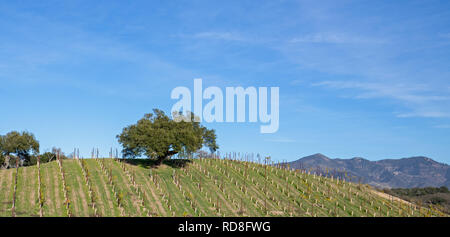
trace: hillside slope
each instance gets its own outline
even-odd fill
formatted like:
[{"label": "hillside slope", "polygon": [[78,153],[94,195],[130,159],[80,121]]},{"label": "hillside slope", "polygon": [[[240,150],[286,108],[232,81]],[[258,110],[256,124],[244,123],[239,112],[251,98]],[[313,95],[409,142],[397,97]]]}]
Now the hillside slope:
[{"label": "hillside slope", "polygon": [[331,159],[321,154],[314,154],[289,163],[292,168],[299,169],[320,169],[322,172],[328,170],[331,172],[337,171],[346,172],[348,176],[353,176],[363,182],[379,188],[402,188],[425,187],[429,186],[436,187],[445,186],[450,187],[450,166],[446,164],[440,163],[426,157],[416,157],[397,159],[387,159],[376,161],[371,161],[358,157],[350,159]]},{"label": "hillside slope", "polygon": [[17,177],[15,169],[0,170],[0,216],[154,216],[438,216],[442,213],[426,208],[420,208],[400,200],[382,197],[369,187],[334,179],[254,163],[210,158],[212,159],[171,160],[156,168],[152,168],[152,160],[87,159],[81,160],[62,160],[60,164],[56,161],[35,166],[18,168]]}]

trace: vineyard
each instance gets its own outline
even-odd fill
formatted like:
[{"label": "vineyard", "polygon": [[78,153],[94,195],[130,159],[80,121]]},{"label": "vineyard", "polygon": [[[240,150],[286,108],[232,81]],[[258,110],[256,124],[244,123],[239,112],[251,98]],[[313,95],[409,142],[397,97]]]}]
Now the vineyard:
[{"label": "vineyard", "polygon": [[445,215],[431,207],[420,207],[376,191],[366,185],[349,182],[344,179],[331,176],[325,177],[309,171],[296,171],[274,165],[266,165],[254,162],[226,159],[207,158],[183,160],[179,159],[169,160],[159,166],[154,166],[153,160],[143,159],[62,159],[33,166],[4,170],[0,170],[0,217],[25,217],[29,216],[42,217],[121,217],[196,216],[294,216],[317,217],[327,216],[336,217],[352,216],[375,217],[418,216],[425,217]]}]

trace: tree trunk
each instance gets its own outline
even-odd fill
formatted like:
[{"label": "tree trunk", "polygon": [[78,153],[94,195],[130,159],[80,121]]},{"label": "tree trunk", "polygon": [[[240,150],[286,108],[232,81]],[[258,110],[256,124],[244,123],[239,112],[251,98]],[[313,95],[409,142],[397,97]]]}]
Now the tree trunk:
[{"label": "tree trunk", "polygon": [[162,163],[167,157],[161,156],[162,157],[158,157],[156,163],[157,165],[161,165]]},{"label": "tree trunk", "polygon": [[156,163],[157,165],[161,165],[164,160],[167,160],[171,158],[171,156],[172,156],[178,153],[178,152],[173,151],[169,151],[163,156],[161,156],[157,158],[157,162]]}]

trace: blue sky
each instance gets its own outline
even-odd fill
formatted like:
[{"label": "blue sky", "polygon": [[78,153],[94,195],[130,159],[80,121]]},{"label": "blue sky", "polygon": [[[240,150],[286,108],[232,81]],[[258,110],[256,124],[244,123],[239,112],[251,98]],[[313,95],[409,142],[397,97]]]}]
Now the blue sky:
[{"label": "blue sky", "polygon": [[88,156],[92,147],[98,147],[105,156],[111,147],[119,147],[115,138],[125,126],[133,123],[156,107],[168,111],[176,101],[170,99],[170,91],[177,86],[193,87],[193,78],[203,78],[204,86],[256,86],[280,86],[280,130],[274,134],[259,134],[259,123],[204,124],[216,130],[221,151],[253,152],[271,156],[275,160],[292,160],[319,152],[331,157],[349,158],[357,156],[373,160],[424,155],[441,162],[450,162],[450,1],[185,1],[33,1],[0,1],[0,98],[1,104],[0,135],[16,129],[34,132],[41,144],[41,151],[49,150],[53,146],[61,147],[68,154],[77,146],[83,156]]}]

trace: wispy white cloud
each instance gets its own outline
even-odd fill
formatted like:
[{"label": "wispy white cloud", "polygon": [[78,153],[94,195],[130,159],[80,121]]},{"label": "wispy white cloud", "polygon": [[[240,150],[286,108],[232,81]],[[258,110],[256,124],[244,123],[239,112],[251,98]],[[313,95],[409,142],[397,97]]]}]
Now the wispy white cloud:
[{"label": "wispy white cloud", "polygon": [[[277,47],[287,59],[296,64],[302,69],[310,70],[325,78],[311,77],[309,83],[320,82],[314,85],[335,89],[338,95],[358,99],[376,99],[386,101],[395,105],[391,110],[394,116],[401,117],[414,117],[443,118],[450,117],[450,92],[448,80],[450,73],[446,66],[450,32],[446,31],[436,34],[436,29],[429,20],[404,18],[400,17],[395,20],[382,17],[357,17],[358,21],[335,9],[347,8],[348,4],[355,5],[353,1],[342,3],[333,2],[325,4],[314,1],[303,1],[301,13],[302,17],[311,23],[302,27],[302,32],[298,32],[286,39],[285,43]],[[297,81],[291,79],[291,85],[300,86]],[[341,78],[346,78],[353,81],[345,81]]]},{"label": "wispy white cloud", "polygon": [[[190,69],[184,68],[161,57],[150,50],[141,49],[132,44],[113,37],[108,37],[101,33],[89,30],[74,24],[50,20],[49,18],[43,16],[12,11],[8,15],[17,22],[24,22],[20,24],[3,24],[3,30],[8,33],[2,40],[2,46],[0,50],[0,82],[4,85],[17,85],[29,87],[34,86],[62,86],[108,96],[137,97],[148,97],[148,89],[168,81],[181,82],[186,78],[193,78],[197,73]],[[129,76],[124,81],[119,77],[112,78],[105,84],[105,80],[92,80],[100,71],[125,70],[121,67],[113,66],[119,64],[132,67],[140,74]],[[81,77],[79,73],[87,69],[93,69],[90,65],[96,63],[101,64]],[[74,70],[68,74],[67,70]]]},{"label": "wispy white cloud", "polygon": [[424,109],[426,110],[421,109],[417,109],[420,111],[409,113],[399,113],[395,116],[397,117],[402,118],[421,117],[430,118],[448,118],[450,117],[450,113],[446,112],[436,111],[430,110]]},{"label": "wispy white cloud", "polygon": [[450,102],[450,97],[445,95],[437,95],[437,91],[423,84],[401,84],[373,82],[340,81],[324,81],[317,83],[313,83],[312,86],[319,86],[337,89],[352,89],[357,90],[355,94],[349,97],[357,99],[363,99],[382,98],[395,100],[404,104],[412,110],[411,112],[401,113],[397,113],[396,116],[404,118],[411,117],[422,117],[437,118],[450,117],[450,111],[442,107],[442,103],[447,104]]},{"label": "wispy white cloud", "polygon": [[250,41],[250,39],[246,37],[245,37],[239,33],[233,32],[223,32],[208,31],[204,32],[201,32],[189,35],[188,34],[178,35],[182,37],[201,39],[220,40],[227,41],[242,41],[242,42],[246,41]]},{"label": "wispy white cloud", "polygon": [[446,129],[450,129],[450,124],[440,124],[442,125],[438,125],[432,126],[435,128]]},{"label": "wispy white cloud", "polygon": [[289,41],[291,43],[317,43],[340,44],[364,44],[371,43],[371,44],[375,43],[377,44],[387,42],[384,40],[360,36],[353,36],[347,35],[340,33],[328,33],[322,32],[318,33],[310,34],[294,38]]},{"label": "wispy white cloud", "polygon": [[369,82],[341,81],[322,81],[324,82],[314,83],[311,85],[316,86],[324,86],[337,89],[360,89],[365,91],[356,95],[355,98],[365,99],[376,98],[391,98],[396,99],[407,102],[416,103],[422,103],[434,101],[443,101],[450,100],[450,97],[446,96],[439,96],[430,94],[428,93],[432,92],[430,87],[429,89],[426,85],[406,84],[388,84]]}]

